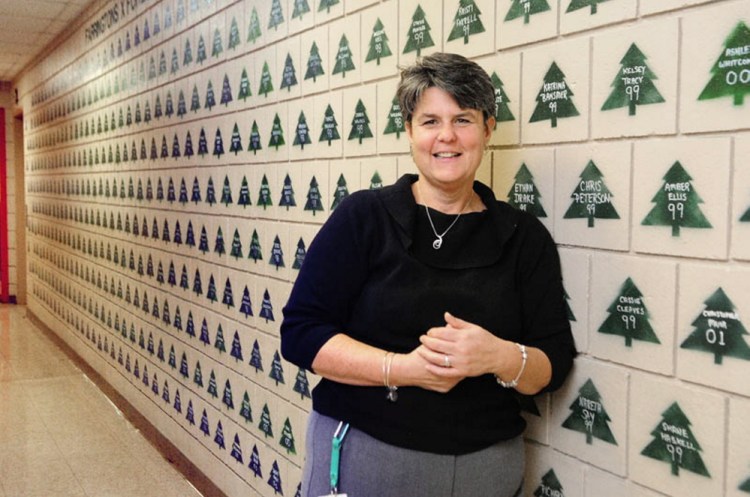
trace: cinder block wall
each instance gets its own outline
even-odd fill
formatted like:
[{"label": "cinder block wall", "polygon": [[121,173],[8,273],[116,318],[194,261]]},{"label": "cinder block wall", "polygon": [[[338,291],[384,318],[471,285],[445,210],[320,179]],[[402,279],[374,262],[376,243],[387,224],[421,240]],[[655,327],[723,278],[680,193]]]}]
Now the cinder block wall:
[{"label": "cinder block wall", "polygon": [[9,301],[13,301],[18,294],[18,271],[17,254],[18,248],[17,233],[17,197],[16,193],[17,185],[16,165],[15,156],[16,146],[13,132],[14,120],[12,111],[13,105],[13,97],[10,91],[10,83],[0,83],[0,108],[5,109],[5,130],[6,162],[4,166],[6,173],[6,183],[7,221],[3,220],[1,229],[6,230],[8,239],[8,293]]},{"label": "cinder block wall", "polygon": [[750,494],[750,345],[750,132],[750,2],[683,0],[247,0],[133,0],[100,3],[87,14],[84,25],[17,82],[24,112],[30,309],[69,343],[229,495],[296,495],[304,455],[305,421],[315,378],[280,359],[278,329],[283,305],[316,230],[343,196],[362,188],[377,188],[414,169],[394,98],[398,67],[435,50],[459,52],[479,61],[493,77],[498,94],[498,126],[479,176],[502,198],[539,216],[559,242],[572,324],[581,356],[562,391],[525,401],[529,426],[526,495],[602,496],[738,496]]}]

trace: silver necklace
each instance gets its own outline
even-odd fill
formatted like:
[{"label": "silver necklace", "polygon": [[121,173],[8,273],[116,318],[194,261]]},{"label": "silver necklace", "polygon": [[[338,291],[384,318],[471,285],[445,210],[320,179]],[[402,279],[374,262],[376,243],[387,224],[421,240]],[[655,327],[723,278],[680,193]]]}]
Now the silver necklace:
[{"label": "silver necklace", "polygon": [[[444,230],[442,234],[438,234],[437,230],[435,228],[433,221],[429,212],[429,209],[425,202],[425,211],[427,215],[431,228],[436,238],[432,243],[433,249],[438,250],[441,248],[443,242],[443,238],[450,230],[456,223],[471,202],[471,196],[462,209],[450,225]],[[418,181],[417,183],[417,187],[420,197],[424,200]]]}]

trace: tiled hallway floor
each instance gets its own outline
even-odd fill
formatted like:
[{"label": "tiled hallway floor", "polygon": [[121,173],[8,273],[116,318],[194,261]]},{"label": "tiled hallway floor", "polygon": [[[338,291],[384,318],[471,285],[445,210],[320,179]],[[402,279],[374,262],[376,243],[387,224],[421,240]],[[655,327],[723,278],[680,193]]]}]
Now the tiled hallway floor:
[{"label": "tiled hallway floor", "polygon": [[116,408],[58,346],[25,317],[26,310],[24,306],[0,305],[0,497],[170,497],[196,497],[201,495]]}]

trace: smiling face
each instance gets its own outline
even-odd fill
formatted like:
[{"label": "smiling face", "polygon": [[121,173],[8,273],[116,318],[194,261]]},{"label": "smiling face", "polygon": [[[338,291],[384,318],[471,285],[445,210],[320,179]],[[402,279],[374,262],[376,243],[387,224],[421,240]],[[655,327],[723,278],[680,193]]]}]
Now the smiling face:
[{"label": "smiling face", "polygon": [[449,190],[459,189],[472,184],[494,125],[492,116],[485,124],[481,111],[474,109],[461,109],[450,94],[438,87],[429,87],[422,95],[414,111],[411,122],[406,123],[407,132],[412,146],[413,159],[422,177],[433,186]]}]

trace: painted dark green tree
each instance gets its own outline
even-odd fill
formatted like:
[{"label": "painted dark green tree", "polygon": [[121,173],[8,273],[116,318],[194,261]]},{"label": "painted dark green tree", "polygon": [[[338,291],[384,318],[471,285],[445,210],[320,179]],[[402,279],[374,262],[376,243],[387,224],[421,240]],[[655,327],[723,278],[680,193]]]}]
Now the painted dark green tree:
[{"label": "painted dark green tree", "polygon": [[304,14],[309,13],[310,11],[308,0],[293,0],[293,11],[291,17],[293,19],[299,18],[301,20]]},{"label": "painted dark green tree", "polygon": [[512,4],[504,20],[507,22],[522,17],[524,20],[524,24],[528,24],[532,15],[551,10],[547,0],[511,0]]},{"label": "painted dark green tree", "polygon": [[485,28],[481,20],[482,13],[476,4],[474,0],[459,0],[459,5],[453,20],[453,27],[448,37],[448,41],[463,38],[465,44],[469,44],[469,37],[472,35],[485,32]]},{"label": "painted dark green tree", "polygon": [[589,228],[594,227],[594,219],[620,219],[619,215],[612,204],[613,195],[602,179],[603,175],[594,162],[590,160],[580,175],[581,180],[577,184],[574,191],[571,195],[573,201],[564,215],[564,219],[587,218]]},{"label": "painted dark green tree", "polygon": [[282,431],[280,438],[280,446],[287,450],[287,454],[296,454],[295,441],[291,425],[289,418],[286,418]]},{"label": "painted dark green tree", "polygon": [[263,299],[261,303],[261,309],[258,316],[265,319],[266,323],[270,321],[275,321],[273,310],[273,306],[270,294],[267,288],[264,292]]},{"label": "painted dark green tree", "polygon": [[256,478],[262,478],[262,471],[261,462],[258,450],[256,445],[254,445],[250,458],[249,464],[248,466],[251,470]]},{"label": "painted dark green tree", "polygon": [[243,463],[242,449],[241,448],[239,434],[235,434],[230,455],[239,463]]},{"label": "painted dark green tree", "polygon": [[395,95],[391,102],[391,105],[387,117],[387,121],[385,129],[383,133],[385,135],[396,133],[396,138],[399,139],[402,132],[405,132],[405,127],[403,117],[398,99]]},{"label": "painted dark green tree", "polygon": [[300,112],[297,125],[295,129],[295,134],[294,138],[293,145],[299,145],[302,151],[304,150],[304,146],[312,143],[309,132],[309,128],[306,121],[306,118],[303,111]]},{"label": "painted dark green tree", "polygon": [[662,187],[651,200],[655,205],[644,219],[641,224],[645,226],[672,226],[672,237],[680,236],[680,227],[697,228],[712,228],[711,224],[700,210],[699,205],[703,201],[693,187],[692,178],[677,160],[663,177],[664,182]]},{"label": "painted dark green tree", "polygon": [[388,43],[389,40],[382,22],[380,18],[378,17],[374,26],[372,34],[369,41],[369,49],[364,62],[368,62],[375,60],[377,65],[380,65],[381,59],[393,55]]},{"label": "painted dark green tree", "polygon": [[247,180],[246,176],[243,176],[239,192],[237,204],[246,207],[252,205],[249,190],[248,180]]},{"label": "painted dark green tree", "polygon": [[252,94],[250,86],[250,82],[248,77],[247,70],[243,68],[240,79],[238,97],[236,98],[243,100],[243,102],[246,102],[247,98],[253,95]]},{"label": "painted dark green tree", "polygon": [[571,1],[566,11],[566,13],[572,12],[583,8],[590,7],[590,14],[593,15],[597,13],[598,4],[608,0],[571,0]]},{"label": "painted dark green tree", "polygon": [[349,196],[349,193],[347,183],[343,173],[341,173],[337,181],[337,186],[334,192],[333,197],[333,201],[331,207],[331,211],[335,210],[343,199]]},{"label": "painted dark green tree", "polygon": [[691,429],[691,423],[678,404],[674,401],[662,414],[662,419],[651,433],[653,440],[640,452],[644,456],[669,463],[672,475],[679,476],[679,468],[710,478],[710,475],[700,455],[701,448]]},{"label": "painted dark green tree", "polygon": [[373,137],[371,130],[369,126],[370,120],[367,114],[367,111],[361,99],[358,99],[355,109],[354,115],[351,122],[352,127],[347,140],[358,140],[359,144],[362,144],[363,139]]},{"label": "painted dark green tree", "polygon": [[499,77],[494,70],[490,78],[495,89],[495,118],[496,122],[495,127],[496,129],[499,122],[514,121],[515,119],[509,106],[510,99],[509,98],[503,87],[504,85],[502,81]]},{"label": "painted dark green tree", "polygon": [[242,244],[240,234],[238,229],[236,227],[233,237],[232,246],[229,254],[237,259],[243,257],[242,248]]},{"label": "painted dark green tree", "polygon": [[216,203],[215,187],[214,186],[213,178],[210,175],[209,177],[207,185],[206,198],[205,202],[211,206]]},{"label": "painted dark green tree", "polygon": [[260,38],[261,34],[260,22],[258,14],[254,5],[251,12],[248,30],[247,42],[254,43]]},{"label": "painted dark green tree", "polygon": [[278,205],[285,207],[288,211],[290,207],[296,206],[296,204],[292,182],[288,173],[284,179],[282,188],[281,197]]},{"label": "painted dark green tree", "polygon": [[738,486],[738,489],[744,492],[749,493],[750,493],[750,478],[748,478],[742,483]]},{"label": "painted dark green tree", "polygon": [[257,94],[262,95],[265,97],[274,90],[273,86],[272,79],[269,68],[268,63],[264,61],[261,75],[259,89]]},{"label": "painted dark green tree", "polygon": [[233,101],[231,86],[229,80],[228,76],[229,75],[225,74],[223,81],[220,103],[225,105],[225,108],[231,102]]},{"label": "painted dark green tree", "polygon": [[266,438],[271,436],[273,439],[273,434],[272,423],[269,409],[267,404],[264,404],[260,418],[258,427],[260,431],[264,434]]},{"label": "painted dark green tree", "polygon": [[650,314],[644,303],[643,295],[629,276],[620,288],[617,296],[607,310],[609,314],[597,331],[604,334],[618,335],[624,337],[626,346],[631,348],[633,340],[644,341],[654,343],[660,343],[650,323]]},{"label": "painted dark green tree", "polygon": [[245,286],[239,310],[242,315],[246,318],[253,315],[252,306],[249,290],[247,286]]},{"label": "painted dark green tree", "polygon": [[323,12],[325,9],[326,13],[330,13],[330,8],[340,3],[340,0],[320,0],[319,6],[318,8],[318,12]]},{"label": "painted dark green tree", "polygon": [[293,269],[297,270],[301,269],[302,265],[303,265],[306,254],[306,246],[301,236],[298,242],[294,260],[292,267]]},{"label": "painted dark green tree", "polygon": [[520,210],[528,212],[537,217],[548,217],[543,207],[540,200],[542,196],[533,180],[533,176],[525,163],[522,163],[518,171],[515,176],[515,180],[508,194],[508,203],[512,206]]},{"label": "painted dark green tree", "polygon": [[720,286],[708,299],[704,301],[705,308],[691,324],[694,328],[693,332],[682,342],[681,348],[708,352],[714,354],[714,364],[722,364],[724,356],[733,357],[750,361],[750,348],[742,336],[749,334],[740,320],[736,311],[736,307]]},{"label": "painted dark green tree", "polygon": [[241,141],[241,137],[237,123],[235,123],[233,129],[232,135],[231,137],[230,152],[234,152],[236,156],[243,148]]},{"label": "painted dark green tree", "polygon": [[281,246],[281,242],[277,234],[274,240],[271,250],[269,258],[269,265],[275,266],[277,270],[281,267],[285,267],[283,256],[283,251]]},{"label": "painted dark green tree", "polygon": [[230,29],[228,47],[230,50],[234,50],[240,43],[240,38],[239,29],[237,21],[235,17],[233,17],[230,25]]},{"label": "painted dark green tree", "polygon": [[309,56],[307,63],[307,67],[306,72],[304,78],[305,80],[312,79],[315,83],[317,76],[323,75],[324,71],[322,61],[317,44],[313,41],[310,51]]},{"label": "painted dark green tree", "polygon": [[226,253],[225,248],[225,243],[221,226],[217,227],[217,235],[216,233],[214,252],[220,255],[224,255]]},{"label": "painted dark green tree", "polygon": [[739,221],[742,222],[750,222],[750,208],[748,208],[745,212],[740,218]]},{"label": "painted dark green tree", "polygon": [[289,93],[292,87],[298,84],[296,76],[296,71],[294,65],[293,60],[289,52],[286,57],[281,79],[280,89],[287,89]]},{"label": "painted dark green tree", "polygon": [[202,35],[199,36],[196,59],[196,62],[200,64],[207,58],[207,51],[204,39]]},{"label": "painted dark green tree", "polygon": [[271,130],[268,146],[273,147],[277,150],[281,146],[285,144],[283,133],[283,128],[278,114],[275,114]]},{"label": "painted dark green tree", "polygon": [[223,143],[223,141],[220,129],[217,127],[216,133],[215,135],[213,151],[213,155],[219,158],[225,153]]},{"label": "painted dark green tree", "polygon": [[258,199],[256,203],[257,206],[262,206],[264,210],[268,207],[273,206],[270,188],[268,180],[264,173],[259,190]]},{"label": "painted dark green tree", "polygon": [[284,373],[280,355],[278,351],[275,351],[269,374],[270,378],[275,381],[277,387],[279,383],[284,384],[285,382],[284,377]]},{"label": "painted dark green tree", "polygon": [[284,23],[284,18],[282,6],[280,0],[272,0],[268,28],[269,30],[273,28],[273,29],[278,30],[278,26]]},{"label": "painted dark green tree", "polygon": [[307,211],[311,211],[314,216],[316,212],[324,210],[319,189],[319,186],[314,175],[310,182],[310,186],[307,195],[307,200],[303,210]]},{"label": "painted dark green tree", "polygon": [[216,28],[214,31],[212,47],[212,57],[218,57],[223,51],[223,45],[221,33],[219,28]]},{"label": "painted dark green tree", "polygon": [[529,122],[534,122],[546,120],[550,120],[552,128],[557,127],[557,119],[578,116],[579,113],[570,97],[575,96],[567,84],[564,73],[561,71],[555,62],[553,62],[544,77],[543,84],[536,98],[537,104],[531,117]]},{"label": "painted dark green tree", "polygon": [[376,170],[370,180],[369,190],[375,190],[383,188],[384,184],[382,179],[377,171]]},{"label": "painted dark green tree", "polygon": [[225,383],[225,386],[222,397],[222,403],[229,409],[234,409],[233,395],[230,381],[227,379]]},{"label": "painted dark green tree", "polygon": [[602,440],[611,444],[618,445],[609,427],[609,423],[611,419],[603,406],[601,396],[592,381],[589,378],[578,391],[579,395],[569,407],[571,413],[569,417],[563,422],[562,427],[586,434],[586,444],[593,444],[593,437]]},{"label": "painted dark green tree", "polygon": [[646,63],[646,57],[633,42],[620,62],[620,70],[611,85],[612,91],[602,106],[602,110],[609,110],[628,106],[630,116],[635,115],[637,106],[664,102],[664,99],[655,86],[653,82],[657,77]]},{"label": "painted dark green tree", "polygon": [[267,483],[274,491],[274,495],[280,493],[283,495],[281,476],[280,469],[276,460],[274,460]]},{"label": "painted dark green tree", "polygon": [[[223,332],[223,328],[221,324],[219,324],[217,330],[216,337],[214,343],[214,347],[218,352],[222,353],[226,352],[226,344]],[[225,303],[229,302],[233,302],[232,297],[231,284],[228,278],[226,284],[225,288],[224,297]]]},{"label": "painted dark green tree", "polygon": [[200,202],[202,199],[199,182],[197,177],[194,177],[194,180],[192,190],[191,201],[195,202],[196,204]]},{"label": "painted dark green tree", "polygon": [[213,303],[218,301],[216,286],[214,276],[212,273],[209,278],[209,283],[208,288],[206,293],[206,297],[209,301]]},{"label": "painted dark green tree", "polygon": [[553,469],[551,469],[543,475],[539,486],[535,490],[533,494],[535,497],[564,496],[563,488]]},{"label": "painted dark green tree", "polygon": [[309,386],[309,381],[306,374],[305,370],[303,368],[299,368],[295,379],[295,383],[292,390],[301,395],[301,399],[307,398],[311,398]]},{"label": "painted dark green tree", "polygon": [[189,66],[191,62],[192,64],[193,59],[192,50],[191,44],[189,39],[186,39],[185,47],[183,53],[183,66]]},{"label": "painted dark green tree", "polygon": [[262,363],[262,356],[260,350],[259,343],[255,339],[253,346],[249,363],[255,370],[256,374],[260,371],[264,371]]},{"label": "painted dark green tree", "polygon": [[341,74],[344,78],[347,71],[350,71],[355,69],[353,57],[348,40],[345,34],[342,35],[339,41],[337,53],[335,57],[335,63],[331,74]]},{"label": "painted dark green tree", "polygon": [[406,35],[407,40],[403,50],[404,54],[412,52],[416,52],[418,58],[421,54],[421,50],[434,46],[435,44],[430,35],[431,27],[427,21],[425,13],[419,4],[418,4],[412,17],[411,22]]},{"label": "painted dark green tree", "polygon": [[251,238],[249,253],[248,258],[253,259],[256,264],[259,260],[263,260],[262,249],[260,244],[259,237],[257,230],[254,229]]},{"label": "painted dark green tree", "polygon": [[249,138],[248,151],[252,151],[255,156],[258,150],[260,150],[263,148],[258,126],[256,121],[254,120],[252,125],[250,137]]},{"label": "painted dark green tree", "polygon": [[196,112],[201,109],[200,103],[200,99],[197,87],[195,84],[192,92],[191,103],[190,111]]},{"label": "painted dark green tree", "polygon": [[244,393],[239,412],[240,416],[244,419],[246,423],[249,422],[253,422],[252,411],[249,395],[246,390]]},{"label": "painted dark green tree", "polygon": [[325,112],[323,121],[321,126],[322,130],[319,138],[319,142],[327,141],[330,147],[333,140],[339,140],[340,136],[337,128],[338,124],[335,117],[334,112],[330,104],[328,104]]},{"label": "painted dark green tree", "polygon": [[748,67],[747,48],[750,44],[750,30],[744,21],[740,21],[726,39],[724,43],[724,49],[711,69],[713,75],[697,99],[704,100],[732,96],[734,106],[743,106],[745,94],[750,93],[750,71]]}]

